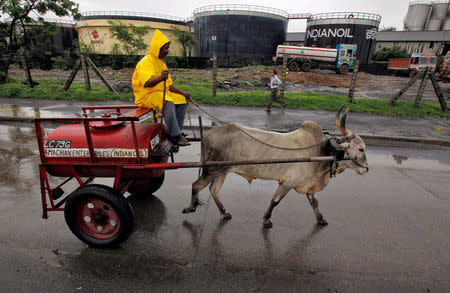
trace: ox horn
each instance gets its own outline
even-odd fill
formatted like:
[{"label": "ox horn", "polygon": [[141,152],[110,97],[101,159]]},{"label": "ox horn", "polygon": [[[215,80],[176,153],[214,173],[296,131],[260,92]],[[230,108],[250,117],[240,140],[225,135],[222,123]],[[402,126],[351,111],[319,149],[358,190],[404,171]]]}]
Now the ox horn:
[{"label": "ox horn", "polygon": [[341,133],[347,137],[349,137],[353,136],[353,133],[349,130],[346,129],[345,124],[347,115],[349,111],[349,107],[348,106],[342,115],[342,110],[345,106],[345,104],[344,104],[339,107],[337,112],[336,115],[335,122],[337,127],[341,132]]}]

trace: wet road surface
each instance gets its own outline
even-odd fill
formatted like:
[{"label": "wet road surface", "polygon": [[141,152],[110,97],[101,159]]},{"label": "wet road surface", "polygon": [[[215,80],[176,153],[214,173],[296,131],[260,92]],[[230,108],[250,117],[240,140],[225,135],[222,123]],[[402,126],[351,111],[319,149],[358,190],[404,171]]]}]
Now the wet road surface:
[{"label": "wet road surface", "polygon": [[[33,128],[0,125],[0,272],[0,292],[26,292],[53,291],[76,292],[163,292],[172,291],[195,292],[268,292],[317,290],[323,292],[378,292],[382,291],[433,292],[447,292],[450,284],[450,201],[450,148],[441,147],[423,148],[368,147],[369,173],[363,177],[349,170],[333,179],[328,187],[318,194],[320,210],[330,225],[323,227],[316,226],[313,212],[306,198],[291,191],[274,210],[272,220],[274,227],[269,230],[262,229],[262,217],[277,186],[276,182],[256,180],[250,185],[242,177],[232,174],[228,175],[220,195],[223,203],[233,216],[231,221],[223,222],[207,188],[200,193],[200,199],[204,204],[194,213],[186,215],[180,212],[189,204],[191,184],[197,177],[197,169],[182,169],[167,171],[165,183],[155,194],[144,199],[129,197],[135,216],[135,229],[129,240],[119,250],[100,250],[87,247],[72,234],[65,223],[63,213],[51,213],[48,220],[42,219],[37,165],[39,161]],[[200,157],[199,143],[183,149],[176,156],[176,161],[198,161]],[[98,179],[97,183],[112,185],[111,179]]]}]

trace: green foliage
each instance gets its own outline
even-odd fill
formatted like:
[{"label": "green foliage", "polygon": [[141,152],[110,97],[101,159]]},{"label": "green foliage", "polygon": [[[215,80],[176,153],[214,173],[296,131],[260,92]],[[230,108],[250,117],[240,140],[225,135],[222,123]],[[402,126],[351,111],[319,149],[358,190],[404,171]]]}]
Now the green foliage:
[{"label": "green foliage", "polygon": [[187,31],[180,30],[178,27],[172,26],[173,31],[172,31],[178,42],[182,45],[183,49],[183,56],[186,61],[187,55],[187,51],[191,50],[198,45],[198,43],[195,38],[193,34],[191,32]]},{"label": "green foliage", "polygon": [[28,40],[25,42],[30,45],[27,45],[25,52],[27,57],[28,63],[28,68],[38,68],[48,70],[52,68],[52,55],[56,47],[53,41],[52,36],[56,34],[58,30],[56,24],[44,22],[40,24],[34,25],[30,25],[26,27]]},{"label": "green foliage", "polygon": [[66,50],[63,54],[63,56],[52,57],[51,59],[53,64],[53,68],[59,69],[62,70],[71,70],[75,64],[75,61],[71,54],[69,50]]},{"label": "green foliage", "polygon": [[111,53],[114,54],[137,55],[148,47],[143,41],[143,38],[147,33],[150,27],[149,26],[137,27],[132,24],[125,25],[119,22],[115,22],[110,20],[109,22],[111,26],[109,29],[112,37],[120,42],[120,45],[116,44],[112,49]]},{"label": "green foliage", "polygon": [[399,46],[392,46],[394,47],[387,48],[387,47],[375,52],[371,58],[375,61],[388,61],[389,58],[406,58],[410,57],[410,55],[406,49],[402,48]]},{"label": "green foliage", "polygon": [[[35,38],[33,29],[30,30],[28,24],[36,23],[31,19],[30,15],[38,15],[38,23],[45,25],[39,15],[45,15],[47,13],[52,13],[58,16],[71,16],[75,19],[79,19],[81,15],[78,10],[78,4],[70,0],[34,0],[30,1],[8,0],[0,0],[0,15],[9,21],[1,22],[0,29],[0,54],[2,57],[0,71],[7,73],[10,64],[16,53],[22,47],[29,49],[30,45]],[[40,46],[39,50],[41,50],[49,44],[47,43]],[[5,42],[7,37],[10,42]],[[47,58],[47,54],[43,55]]]},{"label": "green foliage", "polygon": [[7,77],[6,73],[0,71],[0,84],[5,83],[7,79]]},{"label": "green foliage", "polygon": [[387,32],[391,32],[396,31],[396,27],[391,26],[389,27],[384,27],[380,29],[380,31]]}]

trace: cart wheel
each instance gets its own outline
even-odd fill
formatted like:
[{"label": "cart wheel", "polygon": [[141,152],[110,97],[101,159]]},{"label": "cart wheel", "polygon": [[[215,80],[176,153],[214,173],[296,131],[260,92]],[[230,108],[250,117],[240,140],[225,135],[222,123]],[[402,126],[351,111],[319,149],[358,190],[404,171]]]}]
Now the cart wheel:
[{"label": "cart wheel", "polygon": [[66,222],[70,229],[80,240],[93,247],[102,248],[111,248],[116,247],[129,237],[133,228],[133,213],[131,207],[123,196],[117,191],[107,186],[93,184],[80,187],[69,196],[65,206],[64,214]]},{"label": "cart wheel", "polygon": [[164,181],[165,176],[164,172],[161,176],[155,178],[151,178],[139,180],[137,180],[129,187],[128,192],[138,197],[152,194],[158,190],[162,185]]}]

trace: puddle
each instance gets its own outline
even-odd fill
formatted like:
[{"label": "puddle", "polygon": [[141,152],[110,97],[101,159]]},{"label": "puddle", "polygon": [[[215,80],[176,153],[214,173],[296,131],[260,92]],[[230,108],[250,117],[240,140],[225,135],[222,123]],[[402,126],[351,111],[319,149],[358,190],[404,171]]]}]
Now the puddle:
[{"label": "puddle", "polygon": [[56,111],[49,111],[34,107],[23,106],[9,105],[0,105],[0,116],[13,117],[22,118],[26,117],[27,118],[51,118],[64,117],[68,115],[64,113]]},{"label": "puddle", "polygon": [[404,168],[437,171],[446,171],[450,172],[450,149],[445,149],[441,151],[435,150],[430,150],[402,148],[394,148],[370,147],[367,152],[368,162],[369,160],[369,166],[372,165],[390,166],[398,168]]}]

